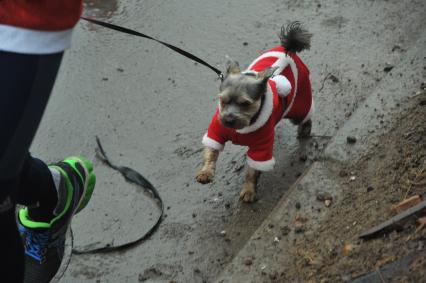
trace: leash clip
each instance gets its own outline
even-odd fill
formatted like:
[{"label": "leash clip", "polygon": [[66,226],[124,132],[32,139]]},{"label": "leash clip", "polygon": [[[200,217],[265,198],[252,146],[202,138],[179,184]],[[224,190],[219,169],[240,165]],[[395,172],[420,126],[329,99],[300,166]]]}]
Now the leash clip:
[{"label": "leash clip", "polygon": [[218,74],[219,77],[222,82],[223,82],[224,78],[224,74],[222,72]]}]

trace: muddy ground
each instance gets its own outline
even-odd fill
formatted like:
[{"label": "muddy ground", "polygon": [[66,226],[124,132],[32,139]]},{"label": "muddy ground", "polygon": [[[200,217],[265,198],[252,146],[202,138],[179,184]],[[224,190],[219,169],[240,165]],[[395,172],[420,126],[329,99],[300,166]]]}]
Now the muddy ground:
[{"label": "muddy ground", "polygon": [[[423,252],[422,256],[423,260],[414,264],[404,272],[400,271],[388,277],[383,273],[384,282],[423,282],[426,278],[426,263],[424,251],[426,240],[426,229],[417,230],[418,226],[414,221],[409,222],[403,229],[371,240],[360,240],[358,236],[363,232],[395,215],[391,208],[403,200],[415,195],[426,196],[426,92],[422,92],[415,99],[402,103],[405,110],[393,120],[395,125],[387,134],[382,135],[377,143],[366,152],[361,153],[360,160],[353,164],[335,164],[335,178],[340,184],[340,197],[327,209],[327,215],[314,235],[304,235],[295,239],[294,246],[289,252],[294,258],[294,264],[283,269],[285,282],[340,282],[374,271],[378,268],[399,260],[408,255]],[[367,282],[375,282],[370,278]]]},{"label": "muddy ground", "polygon": [[[112,161],[138,170],[158,188],[165,205],[165,219],[157,232],[147,242],[124,252],[97,255],[73,256],[70,265],[61,282],[212,282],[224,269],[295,181],[322,152],[330,140],[357,108],[381,83],[384,78],[396,78],[393,83],[411,86],[419,82],[418,78],[404,76],[404,71],[414,64],[425,64],[421,56],[409,62],[404,61],[407,50],[416,47],[418,36],[426,30],[425,1],[367,1],[269,0],[221,1],[199,0],[174,1],[154,0],[88,1],[85,6],[85,14],[144,32],[194,53],[220,69],[224,69],[227,54],[245,68],[261,52],[278,44],[277,35],[281,25],[293,20],[301,20],[314,35],[311,50],[300,55],[310,68],[316,106],[312,139],[304,144],[297,141],[295,128],[286,122],[278,126],[275,150],[277,165],[273,172],[262,175],[258,188],[259,201],[250,205],[242,204],[237,197],[244,177],[244,149],[229,145],[220,158],[215,182],[205,186],[195,183],[194,176],[201,163],[201,140],[217,104],[218,80],[213,72],[153,42],[124,35],[80,22],[74,33],[73,46],[66,54],[49,104],[32,149],[33,154],[47,161],[56,161],[70,154],[83,154],[93,161],[98,180],[92,200],[84,211],[75,217],[73,224],[76,248],[81,248],[123,243],[135,238],[149,229],[158,215],[156,205],[136,187],[126,183],[120,175],[105,166],[95,158],[95,135],[99,136]],[[394,65],[394,70],[384,70]]]}]

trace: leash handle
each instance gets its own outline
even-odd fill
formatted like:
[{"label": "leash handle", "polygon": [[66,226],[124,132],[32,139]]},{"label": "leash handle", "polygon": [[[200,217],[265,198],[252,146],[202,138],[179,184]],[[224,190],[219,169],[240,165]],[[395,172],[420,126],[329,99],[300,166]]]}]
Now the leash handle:
[{"label": "leash handle", "polygon": [[131,29],[123,27],[113,24],[97,20],[84,17],[80,18],[92,23],[114,30],[128,34],[137,36],[149,39],[157,42],[182,55],[209,68],[216,73],[221,80],[223,80],[224,76],[220,70],[203,60],[189,52],[186,51],[180,48],[147,35]]},{"label": "leash handle", "polygon": [[[139,236],[135,239],[131,241],[122,244],[116,245],[112,245],[108,244],[104,246],[94,248],[90,248],[78,249],[73,248],[72,251],[73,254],[86,254],[105,253],[124,250],[134,246],[146,240],[157,230],[163,219],[164,209],[163,201],[156,188],[144,177],[136,171],[128,167],[124,166],[118,166],[111,163],[105,152],[98,136],[96,136],[97,150],[97,157],[109,167],[121,173],[125,180],[132,183],[137,185],[147,192],[150,193],[150,197],[155,200],[158,207],[160,211],[160,214],[155,223],[145,234]],[[72,244],[73,246],[73,239]],[[71,233],[72,236],[72,230]]]}]

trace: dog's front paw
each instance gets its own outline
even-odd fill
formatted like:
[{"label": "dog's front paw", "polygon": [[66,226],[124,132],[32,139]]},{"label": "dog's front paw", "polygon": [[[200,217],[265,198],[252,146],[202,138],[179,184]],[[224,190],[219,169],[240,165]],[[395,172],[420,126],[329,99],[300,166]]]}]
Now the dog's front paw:
[{"label": "dog's front paw", "polygon": [[243,186],[243,187],[240,192],[240,198],[243,202],[250,203],[255,201],[256,195],[254,185],[249,183],[245,183]]},{"label": "dog's front paw", "polygon": [[202,183],[200,184],[204,184],[211,183],[213,180],[214,176],[214,172],[210,170],[200,170],[197,175],[196,178],[197,182]]}]

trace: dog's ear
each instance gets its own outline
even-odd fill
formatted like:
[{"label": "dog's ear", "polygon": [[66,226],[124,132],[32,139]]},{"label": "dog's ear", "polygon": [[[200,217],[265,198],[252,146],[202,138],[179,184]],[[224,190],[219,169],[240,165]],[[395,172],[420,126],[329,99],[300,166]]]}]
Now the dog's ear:
[{"label": "dog's ear", "polygon": [[273,66],[275,67],[269,67],[262,71],[258,73],[258,78],[262,80],[262,83],[266,83],[267,82],[269,78],[273,76],[275,71],[280,67],[277,66]]},{"label": "dog's ear", "polygon": [[241,71],[239,65],[237,61],[236,61],[231,60],[227,62],[227,77],[230,74],[237,74],[241,73]]},{"label": "dog's ear", "polygon": [[276,67],[269,67],[262,71],[258,73],[257,79],[253,85],[251,85],[251,91],[249,91],[254,99],[259,99],[265,92],[268,80],[274,75],[274,72],[280,67],[274,66]]}]

